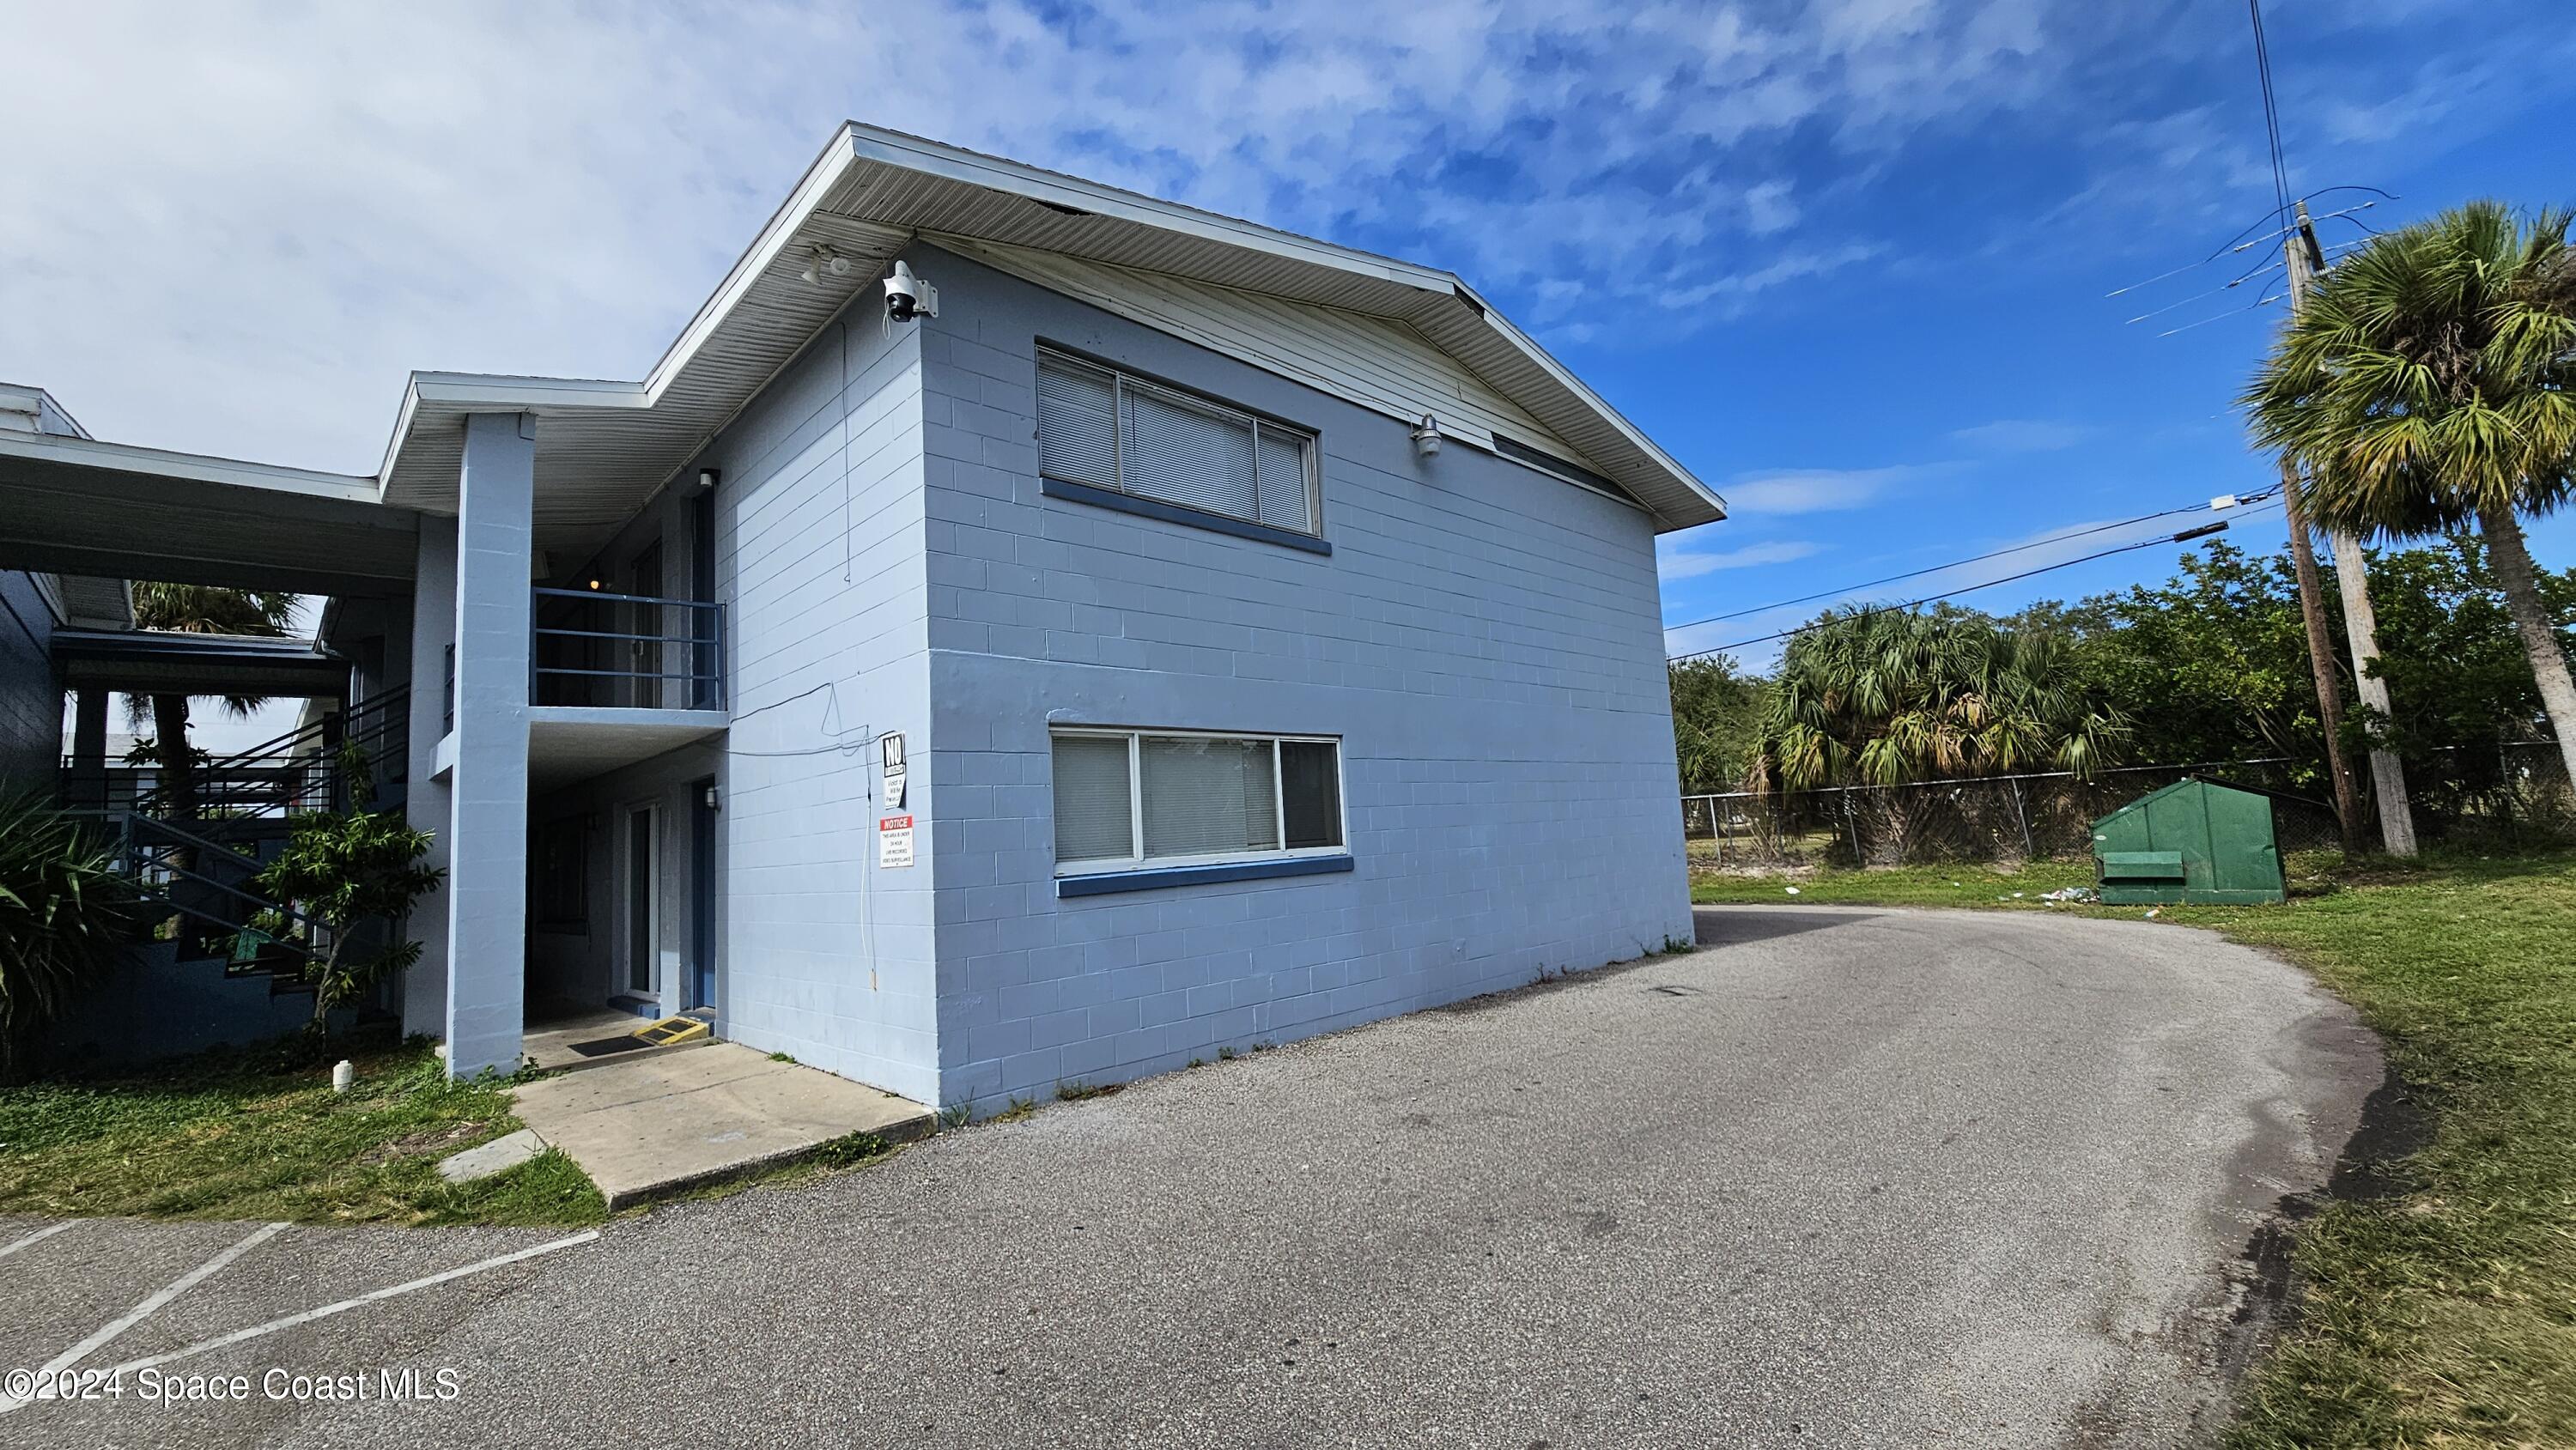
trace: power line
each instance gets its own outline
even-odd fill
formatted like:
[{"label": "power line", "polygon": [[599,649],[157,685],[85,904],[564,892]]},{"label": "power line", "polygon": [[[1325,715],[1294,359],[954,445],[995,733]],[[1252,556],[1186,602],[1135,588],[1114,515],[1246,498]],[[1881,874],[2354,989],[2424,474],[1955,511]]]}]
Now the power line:
[{"label": "power line", "polygon": [[2261,14],[2260,0],[2248,0],[2266,129],[2270,162],[2276,189],[2276,219],[2290,211],[2290,194],[2280,130],[2278,108],[2266,35]]},{"label": "power line", "polygon": [[[2242,232],[2207,257],[2104,294],[2108,298],[2116,298],[2196,270],[2225,256],[2235,255],[2288,236],[2301,229],[2295,221],[2261,236],[2245,239]],[[2267,257],[2225,285],[2127,319],[2128,324],[2144,321],[2192,301],[2214,296],[2284,265],[2279,257]],[[2339,219],[2348,221],[2374,235],[2381,234],[2354,214],[2380,204],[2375,199],[2317,216],[2315,220]],[[2335,190],[2377,190],[2372,188],[2346,186]]]},{"label": "power line", "polygon": [[[2295,224],[2283,224],[2278,210],[2265,214],[2247,225],[2203,259],[2201,264],[2216,260],[2221,256],[2242,251],[2265,240],[2282,236],[2295,229]],[[2348,183],[2327,186],[2306,194],[2310,200],[2340,192],[2355,191],[2371,193],[2377,200],[2396,201],[2403,198],[2375,186]],[[2249,238],[2249,234],[2268,223],[2275,223],[2277,228],[2265,237]],[[2375,205],[2374,201],[2360,204],[2364,207]]]},{"label": "power line", "polygon": [[2125,325],[2132,325],[2236,288],[2248,282],[2261,278],[2274,269],[2286,265],[2281,259],[2267,259],[2222,285],[2184,298],[2127,319]]},{"label": "power line", "polygon": [[[2223,520],[2166,536],[2150,539],[1976,583],[1881,608],[1907,611],[1922,605],[2139,550],[2208,537],[2227,530],[2230,523]],[[1821,619],[1796,627],[1711,648],[1668,656],[1668,664],[1725,653],[1753,645],[1794,637],[1825,626],[1833,621]]]},{"label": "power line", "polygon": [[2273,293],[2261,297],[2244,307],[2231,309],[2193,322],[2180,325],[2157,334],[2158,339],[2172,336],[2229,318],[2243,312],[2252,311],[2283,299],[2284,293]]},{"label": "power line", "polygon": [[[2180,514],[2207,511],[2222,507],[2216,501],[2172,508],[2140,516],[2064,532],[1998,550],[1846,586],[1699,619],[1665,626],[1667,632],[1692,628],[1838,596],[2006,556]],[[2223,507],[2240,507],[2260,503],[2277,492],[2277,487],[2235,497]]]}]

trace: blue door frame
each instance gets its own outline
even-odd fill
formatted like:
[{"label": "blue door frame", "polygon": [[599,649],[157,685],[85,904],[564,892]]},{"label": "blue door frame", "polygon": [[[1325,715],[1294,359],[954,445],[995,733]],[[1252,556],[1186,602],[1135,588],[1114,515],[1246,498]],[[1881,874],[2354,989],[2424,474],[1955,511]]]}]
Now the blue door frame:
[{"label": "blue door frame", "polygon": [[716,784],[712,777],[695,782],[691,790],[690,910],[690,946],[693,986],[691,1007],[714,1007],[717,1002],[715,928],[716,864]]}]

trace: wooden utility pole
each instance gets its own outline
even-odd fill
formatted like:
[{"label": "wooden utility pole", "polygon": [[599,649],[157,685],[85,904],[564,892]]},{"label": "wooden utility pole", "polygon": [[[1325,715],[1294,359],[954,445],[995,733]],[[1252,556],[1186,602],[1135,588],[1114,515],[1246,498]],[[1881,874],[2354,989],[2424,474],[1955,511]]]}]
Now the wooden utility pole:
[{"label": "wooden utility pole", "polygon": [[[2391,716],[2391,697],[2385,680],[2374,675],[2370,667],[2377,658],[2375,611],[2368,592],[2366,562],[2358,538],[2346,531],[2327,529],[2327,537],[2337,565],[2337,580],[2359,698],[2383,720]],[[2411,857],[2418,853],[2403,765],[2395,753],[2374,742],[2369,752],[2375,797],[2384,848],[2392,856]],[[2305,202],[2297,202],[2297,226],[2286,243],[2289,304],[2294,320],[2303,309],[2313,269],[2323,262]],[[2313,575],[2312,556],[2303,537],[2295,542],[2307,573]],[[2320,620],[2311,612],[2308,629],[2313,653],[2321,636]],[[2332,672],[2320,656],[2318,663],[2319,689],[2327,690]],[[2295,466],[2285,457],[2285,499],[2290,498]],[[2338,809],[2344,808],[2344,765],[2338,763]],[[2345,833],[2347,851],[2351,850],[2356,829],[2348,815]],[[2302,511],[2293,513],[2293,532],[2301,532]],[[2303,609],[2313,586],[2303,579]]]},{"label": "wooden utility pole", "polygon": [[[2282,494],[2295,575],[2319,705],[2326,755],[2343,846],[2348,855],[2362,850],[2361,805],[2341,740],[2342,712],[2339,685],[2334,671],[2331,639],[2322,606],[2320,581],[2309,531],[2299,468],[2293,456],[2285,450],[2281,457]],[[2289,259],[2292,298],[2298,298],[2305,276],[2304,241],[2294,232],[2285,244]]]}]

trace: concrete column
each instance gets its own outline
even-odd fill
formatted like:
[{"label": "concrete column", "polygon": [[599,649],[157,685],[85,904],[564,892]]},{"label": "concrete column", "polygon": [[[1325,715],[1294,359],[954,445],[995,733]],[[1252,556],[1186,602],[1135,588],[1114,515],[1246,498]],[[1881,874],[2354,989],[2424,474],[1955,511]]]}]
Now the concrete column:
[{"label": "concrete column", "polygon": [[456,543],[454,764],[450,778],[446,1033],[450,1076],[468,1078],[487,1068],[508,1073],[520,1065],[524,1008],[533,473],[535,421],[532,415],[478,414],[467,419]]},{"label": "concrete column", "polygon": [[[432,833],[428,863],[445,870],[451,863],[448,835],[451,815],[451,780],[432,778],[445,729],[445,660],[456,622],[456,520],[424,515],[420,521],[407,657],[410,685],[405,809],[407,819]],[[416,904],[408,924],[410,936],[423,944],[422,956],[401,983],[401,1007],[404,1033],[438,1037],[446,1031],[448,887],[443,883]]]},{"label": "concrete column", "polygon": [[106,806],[106,742],[109,714],[109,690],[92,686],[77,690],[71,754],[73,774],[72,801],[80,806]]}]

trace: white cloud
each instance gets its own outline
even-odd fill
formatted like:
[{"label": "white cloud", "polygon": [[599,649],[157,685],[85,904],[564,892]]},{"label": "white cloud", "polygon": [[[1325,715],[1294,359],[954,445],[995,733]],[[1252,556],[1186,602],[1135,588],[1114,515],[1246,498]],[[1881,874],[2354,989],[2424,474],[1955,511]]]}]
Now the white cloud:
[{"label": "white cloud", "polygon": [[1784,230],[1799,219],[1801,212],[1793,198],[1791,182],[1775,180],[1753,186],[1745,192],[1746,226],[1754,235],[1765,236]]},{"label": "white cloud", "polygon": [[2087,425],[2060,421],[2006,419],[1955,430],[1948,435],[1950,440],[1977,451],[1993,453],[2023,453],[2056,451],[2074,446],[2094,436],[2097,430]]},{"label": "white cloud", "polygon": [[[1607,303],[1662,305],[1667,330],[1691,329],[1879,253],[1883,244],[1819,215],[1781,173],[1789,139],[1814,131],[1857,166],[2036,96],[2074,56],[2029,49],[2038,18],[2026,3],[1968,16],[1913,0],[1853,0],[1822,15],[1770,7],[1658,8],[1569,15],[1530,0],[1429,0],[1393,9],[1316,4],[1239,9],[1118,3],[1068,14],[1024,0],[951,8],[765,4],[675,12],[511,5],[54,6],[16,18],[0,130],[20,139],[0,228],[0,376],[48,385],[103,436],[362,471],[376,463],[404,371],[416,367],[635,377],[668,342],[840,118],[869,120],[1456,268],[1527,306],[1526,322],[1566,338]],[[2064,31],[2091,46],[2093,23],[2074,15]]]},{"label": "white cloud", "polygon": [[1955,464],[1907,464],[1863,469],[1800,468],[1771,471],[1740,477],[1719,489],[1736,514],[1799,514],[1857,509],[1881,501],[1890,491],[1911,483],[1924,482],[1951,471]]},{"label": "white cloud", "polygon": [[1798,540],[1780,540],[1756,543],[1720,551],[1699,551],[1676,547],[1658,547],[1658,568],[1661,578],[1667,582],[1696,577],[1715,572],[1788,562],[1810,557],[1825,547],[1817,542]]},{"label": "white cloud", "polygon": [[[1820,280],[1862,265],[1925,265],[1924,229],[1872,187],[1910,154],[1956,137],[2035,136],[2057,161],[2103,160],[2067,188],[2089,206],[2154,205],[2153,247],[2259,180],[2241,117],[2186,101],[2104,115],[2101,64],[2184,66],[2241,40],[2064,0],[1853,0],[1568,9],[1534,0],[1426,0],[1395,8],[1284,2],[1251,9],[1117,0],[1070,9],[1028,0],[897,7],[757,2],[712,10],[459,4],[50,5],[13,17],[0,131],[18,140],[0,226],[0,377],[47,385],[102,436],[362,471],[375,465],[405,369],[427,367],[634,377],[661,351],[842,117],[857,117],[1461,270],[1549,340],[1681,333],[1822,290]],[[2040,218],[1995,213],[1999,243],[2024,248]]]}]

